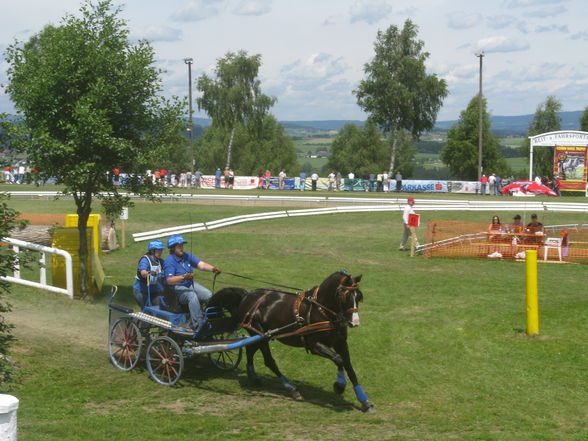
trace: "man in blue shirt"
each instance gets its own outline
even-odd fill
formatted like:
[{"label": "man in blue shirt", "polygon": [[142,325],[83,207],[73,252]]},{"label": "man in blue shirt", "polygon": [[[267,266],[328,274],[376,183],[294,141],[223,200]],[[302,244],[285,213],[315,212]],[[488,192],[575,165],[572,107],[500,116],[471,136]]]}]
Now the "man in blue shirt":
[{"label": "man in blue shirt", "polygon": [[168,238],[168,248],[171,254],[164,260],[164,274],[167,285],[172,288],[180,304],[187,305],[189,309],[191,318],[191,326],[195,329],[201,326],[204,322],[201,303],[207,303],[212,295],[211,291],[194,281],[193,267],[203,271],[213,272],[218,275],[222,270],[201,260],[191,253],[184,251],[184,244],[187,243],[181,235],[173,235]]}]

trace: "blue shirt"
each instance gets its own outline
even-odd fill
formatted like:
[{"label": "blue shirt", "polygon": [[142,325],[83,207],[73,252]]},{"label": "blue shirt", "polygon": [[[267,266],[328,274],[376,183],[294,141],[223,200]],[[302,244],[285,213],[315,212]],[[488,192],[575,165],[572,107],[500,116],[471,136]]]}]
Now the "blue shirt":
[{"label": "blue shirt", "polygon": [[[175,276],[180,276],[192,271],[192,268],[196,268],[200,262],[199,258],[188,252],[184,252],[182,257],[178,257],[172,253],[164,260],[164,275],[166,279]],[[183,286],[188,287],[192,286],[192,280],[184,280],[175,286]]]},{"label": "blue shirt", "polygon": [[[137,276],[134,283],[133,288],[140,291],[147,296],[148,292],[147,280],[139,276],[142,269],[149,272],[153,271],[157,273],[161,274],[162,268],[154,258],[150,264],[147,257],[143,256],[139,261],[137,269]],[[160,277],[149,275],[150,279],[150,283],[149,290],[152,294],[157,293],[163,293],[163,288]]]}]

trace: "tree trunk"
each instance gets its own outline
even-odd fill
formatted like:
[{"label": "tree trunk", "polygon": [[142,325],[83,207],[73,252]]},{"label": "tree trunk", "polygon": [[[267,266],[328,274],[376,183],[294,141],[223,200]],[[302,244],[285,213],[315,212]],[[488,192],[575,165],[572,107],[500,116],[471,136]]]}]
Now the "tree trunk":
[{"label": "tree trunk", "polygon": [[12,238],[21,240],[50,247],[52,244],[52,234],[53,226],[35,225],[29,225],[22,229],[16,228],[11,231],[10,236]]},{"label": "tree trunk", "polygon": [[80,247],[79,248],[79,257],[80,271],[79,275],[80,285],[80,296],[83,300],[88,294],[88,254],[87,231],[87,223],[91,209],[91,193],[82,193],[82,195],[74,196],[74,200],[76,201],[78,218],[78,227]]},{"label": "tree trunk", "polygon": [[231,160],[232,147],[234,138],[235,131],[235,127],[234,125],[231,131],[230,141],[229,141],[227,157],[226,168],[230,168]]},{"label": "tree trunk", "polygon": [[396,152],[398,147],[398,143],[397,134],[396,130],[393,130],[391,134],[392,138],[392,144],[390,161],[389,176],[393,176],[395,167],[395,160]]}]

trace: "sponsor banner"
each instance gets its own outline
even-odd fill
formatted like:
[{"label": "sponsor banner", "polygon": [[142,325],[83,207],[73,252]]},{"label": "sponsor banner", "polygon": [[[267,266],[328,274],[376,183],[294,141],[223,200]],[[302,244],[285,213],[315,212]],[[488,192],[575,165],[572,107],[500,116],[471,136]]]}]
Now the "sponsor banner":
[{"label": "sponsor banner", "polygon": [[480,183],[473,181],[448,181],[447,183],[448,191],[452,193],[477,193],[481,190],[479,189]]},{"label": "sponsor banner", "polygon": [[402,191],[411,193],[416,192],[439,192],[444,193],[448,192],[448,181],[418,180],[402,180]]},{"label": "sponsor banner", "polygon": [[[255,189],[259,187],[259,178],[251,176],[235,176],[233,188],[241,190],[250,189]],[[212,189],[216,188],[216,177],[213,175],[205,175],[201,177],[200,185],[204,189]],[[224,178],[223,180],[222,176],[219,183],[220,187],[218,188],[225,188]]]},{"label": "sponsor banner", "polygon": [[[286,177],[285,179],[284,177],[284,189],[287,190],[291,190],[298,189],[297,181],[299,178],[290,177]],[[279,178],[277,177],[271,177],[270,180],[269,189],[272,190],[279,190]],[[265,184],[265,180],[264,178],[264,182]]]},{"label": "sponsor banner", "polygon": [[554,159],[554,176],[559,174],[560,180],[560,190],[565,191],[585,191],[587,178],[586,161],[587,151],[587,147],[561,146],[555,146]]}]

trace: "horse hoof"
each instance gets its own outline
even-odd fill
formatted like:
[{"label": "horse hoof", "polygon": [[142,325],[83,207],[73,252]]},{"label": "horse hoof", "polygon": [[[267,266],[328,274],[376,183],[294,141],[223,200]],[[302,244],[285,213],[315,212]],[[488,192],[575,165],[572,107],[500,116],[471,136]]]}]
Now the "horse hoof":
[{"label": "horse hoof", "polygon": [[361,408],[362,412],[367,413],[376,413],[376,411],[374,405],[369,401],[365,401],[361,403]]},{"label": "horse hoof", "polygon": [[339,395],[344,393],[346,386],[347,385],[338,382],[334,382],[333,387],[334,392]]},{"label": "horse hoof", "polygon": [[292,390],[291,393],[291,397],[295,400],[299,401],[303,399],[303,398],[299,391],[297,390]]}]

